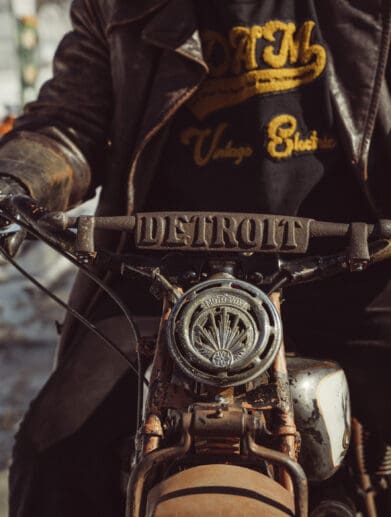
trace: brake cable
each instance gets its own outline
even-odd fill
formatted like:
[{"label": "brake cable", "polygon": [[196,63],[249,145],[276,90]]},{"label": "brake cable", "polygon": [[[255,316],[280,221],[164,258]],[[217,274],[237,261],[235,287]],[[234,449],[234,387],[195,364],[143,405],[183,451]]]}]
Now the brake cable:
[{"label": "brake cable", "polygon": [[[114,291],[107,286],[93,273],[86,267],[75,259],[70,253],[58,248],[47,236],[31,227],[33,226],[12,215],[7,214],[7,218],[23,228],[34,237],[43,242],[58,253],[63,256],[100,287],[115,303],[120,308],[128,322],[134,335],[139,343],[140,339],[137,327],[133,321],[133,319],[126,306]],[[69,311],[73,316],[86,326],[89,330],[102,339],[104,343],[126,361],[132,372],[138,377],[142,376],[144,384],[148,387],[149,382],[134,365],[127,356],[120,348],[77,311],[62,300],[52,293],[26,271],[6,252],[4,248],[0,244],[0,254],[8,261],[25,277],[62,307]]]}]

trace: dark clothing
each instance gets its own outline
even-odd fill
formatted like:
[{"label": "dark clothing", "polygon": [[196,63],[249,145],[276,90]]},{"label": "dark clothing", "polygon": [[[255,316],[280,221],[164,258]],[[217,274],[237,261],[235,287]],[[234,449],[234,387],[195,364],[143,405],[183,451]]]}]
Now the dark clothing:
[{"label": "dark clothing", "polygon": [[[0,172],[17,178],[27,186],[33,196],[52,209],[62,209],[90,197],[98,184],[103,187],[99,210],[100,215],[117,215],[139,211],[151,201],[150,190],[162,165],[162,156],[175,132],[175,123],[183,124],[179,110],[185,110],[185,103],[197,100],[210,71],[198,31],[199,17],[191,0],[75,0],[71,9],[75,30],[64,38],[56,55],[53,80],[44,86],[37,101],[29,105],[12,133],[3,141],[0,150]],[[329,2],[307,2],[314,7],[320,36],[328,53],[327,71],[320,81],[304,87],[318,89],[327,102],[310,110],[308,122],[299,128],[303,134],[316,128],[315,123],[322,119],[321,131],[336,133],[339,151],[322,154],[322,159],[295,169],[296,178],[307,177],[299,202],[306,196],[308,176],[316,169],[320,182],[330,180],[332,193],[337,179],[340,196],[337,205],[344,209],[344,195],[357,199],[361,191],[371,209],[368,218],[391,217],[389,192],[391,187],[389,134],[391,129],[391,99],[388,88],[389,70],[387,66],[391,21],[391,0],[361,0],[353,4],[344,0]],[[33,404],[21,427],[15,455],[16,461],[12,476],[14,501],[19,497],[21,486],[31,486],[43,494],[45,477],[37,474],[59,454],[58,445],[72,443],[73,438],[83,436],[93,417],[127,371],[126,365],[85,333],[68,317],[64,327],[57,369]],[[102,298],[90,281],[78,279],[70,303],[94,320]],[[109,331],[123,333],[118,338],[125,351],[130,351],[123,325],[115,324],[102,311],[99,317],[100,325]],[[97,246],[121,250],[127,242],[113,234],[98,234]],[[18,477],[18,466],[33,459],[38,471],[26,469],[24,479]],[[294,338],[309,349],[311,340],[302,329]],[[17,510],[14,505],[12,517],[28,517],[28,506]],[[384,343],[390,343],[386,324],[380,330]],[[289,108],[297,101],[298,90],[289,94]],[[351,332],[358,311],[350,318],[345,333]],[[280,207],[290,194],[285,191],[277,199]],[[275,171],[281,163],[270,160],[269,169]],[[293,156],[292,161],[308,160],[310,156]],[[83,452],[83,438],[73,448]],[[357,309],[361,314],[368,305],[366,300]],[[375,295],[379,298],[385,287],[382,283]],[[319,305],[321,316],[328,308],[329,300],[326,307]],[[339,177],[332,176],[335,162]],[[52,506],[46,513],[50,517],[55,513]],[[294,115],[298,120],[303,114],[295,110]],[[74,493],[80,488],[70,487],[68,493]],[[69,462],[65,462],[64,472],[69,472]],[[122,403],[113,405],[121,412]],[[248,99],[249,106],[257,99]]]},{"label": "dark clothing", "polygon": [[296,215],[304,200],[303,216],[315,217],[329,211],[329,199],[333,196],[333,217],[348,219],[354,217],[367,219],[369,215],[363,195],[347,164],[338,140],[327,77],[328,50],[323,40],[313,1],[293,2],[286,0],[254,2],[196,2],[202,48],[210,72],[195,94],[175,113],[159,168],[146,203],[146,209],[233,211]]}]

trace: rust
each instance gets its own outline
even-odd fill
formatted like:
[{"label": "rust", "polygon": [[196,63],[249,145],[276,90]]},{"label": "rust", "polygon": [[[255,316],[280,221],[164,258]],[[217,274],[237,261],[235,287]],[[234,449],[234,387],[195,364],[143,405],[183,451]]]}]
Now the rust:
[{"label": "rust", "polygon": [[166,323],[171,311],[170,305],[168,299],[164,297],[162,317],[160,323],[154,357],[152,365],[152,369],[150,381],[150,387],[146,407],[146,414],[155,414],[162,420],[164,408],[161,404],[161,396],[155,395],[153,387],[157,387],[162,383],[167,385],[171,382],[172,365],[172,361],[166,349]]},{"label": "rust", "polygon": [[244,435],[247,424],[247,415],[240,407],[239,409],[228,407],[225,408],[217,405],[204,407],[195,405],[193,411],[193,419],[192,430],[195,436],[211,436],[240,437]]},{"label": "rust", "polygon": [[161,439],[163,436],[163,430],[161,422],[158,416],[151,414],[145,422],[141,432],[143,436],[143,454],[145,455],[149,454],[158,448],[160,444]]},{"label": "rust", "polygon": [[257,416],[249,415],[247,411],[240,406],[234,407],[217,403],[210,404],[197,404],[193,406],[193,418],[191,430],[195,440],[195,448],[197,454],[219,455],[237,455],[241,453],[241,439],[248,432],[255,433],[261,431],[263,427],[261,421]]},{"label": "rust", "polygon": [[[280,406],[275,413],[276,416],[274,433],[279,436],[279,447],[280,451],[288,455],[291,459],[296,460],[298,455],[297,444],[297,431],[294,418],[294,411],[289,382],[286,360],[286,355],[284,342],[282,341],[279,351],[272,368],[273,379],[276,384],[280,401]],[[280,481],[285,488],[292,492],[293,489],[291,477],[285,469],[280,469],[279,475]],[[276,292],[270,295],[271,300],[280,312],[280,293]]]},{"label": "rust", "polygon": [[241,402],[243,408],[256,411],[265,410],[269,410],[275,408],[277,408],[279,404],[278,389],[277,385],[272,383],[267,384],[263,384],[259,386],[253,390],[243,393],[236,397],[237,401]]},{"label": "rust", "polygon": [[217,400],[219,398],[224,399],[227,403],[232,404],[234,403],[234,399],[235,389],[234,387],[226,387],[224,388],[212,386],[208,386],[208,394]]},{"label": "rust", "polygon": [[352,438],[355,454],[357,467],[359,475],[359,483],[362,490],[366,512],[366,517],[377,517],[378,515],[376,508],[375,498],[375,494],[370,477],[366,470],[364,447],[363,427],[357,419],[353,418],[352,421]]},{"label": "rust", "polygon": [[216,436],[204,438],[200,438],[196,436],[194,439],[194,445],[196,454],[201,455],[210,455],[217,456],[221,455],[226,456],[234,456],[240,454],[241,450],[240,438],[236,437],[222,436]]},{"label": "rust", "polygon": [[168,448],[155,450],[143,458],[133,469],[127,487],[127,494],[126,517],[142,517],[142,501],[145,483],[149,476],[153,468],[157,468],[167,462],[177,460],[184,456],[189,451],[191,444],[191,437],[189,431],[192,415],[189,413],[182,416],[182,437],[179,444]]},{"label": "rust", "polygon": [[296,427],[295,425],[281,425],[277,428],[279,429],[274,430],[274,433],[279,435],[280,436],[296,436],[297,432]]},{"label": "rust", "polygon": [[143,433],[147,435],[157,436],[158,437],[162,437],[163,435],[163,431],[160,419],[155,415],[151,414],[148,418],[145,423],[143,427]]},{"label": "rust", "polygon": [[152,407],[159,407],[163,409],[169,409],[185,410],[194,402],[194,395],[192,394],[182,386],[177,385],[167,382],[157,381],[150,388],[151,391]]},{"label": "rust", "polygon": [[308,517],[308,484],[306,476],[301,466],[294,460],[287,455],[281,452],[266,448],[256,444],[250,434],[247,434],[246,443],[248,450],[251,454],[277,465],[279,469],[289,473],[289,478],[292,482],[293,490],[289,492],[294,493],[295,505],[295,517]]}]

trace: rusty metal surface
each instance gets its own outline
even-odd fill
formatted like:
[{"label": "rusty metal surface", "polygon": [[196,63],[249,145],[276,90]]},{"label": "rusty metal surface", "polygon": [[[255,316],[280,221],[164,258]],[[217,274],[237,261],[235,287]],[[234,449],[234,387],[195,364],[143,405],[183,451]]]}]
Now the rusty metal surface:
[{"label": "rusty metal surface", "polygon": [[183,386],[167,382],[157,381],[150,387],[151,395],[151,404],[154,408],[158,406],[162,409],[168,409],[168,408],[180,410],[186,410],[194,401],[194,395]]},{"label": "rusty metal surface", "polygon": [[226,400],[221,397],[217,397],[220,401],[213,404],[196,404],[191,408],[193,416],[191,431],[194,438],[195,453],[201,455],[223,455],[227,456],[238,455],[241,453],[241,439],[245,434],[249,430],[253,431],[260,430],[261,424],[255,416],[249,415],[247,411],[240,406],[230,406]]},{"label": "rusty metal surface", "polygon": [[363,427],[357,419],[353,418],[352,421],[352,438],[356,462],[359,478],[359,485],[361,489],[365,507],[365,517],[378,517],[378,513],[376,508],[375,493],[371,480],[370,475],[367,473],[365,461],[364,446]]},{"label": "rusty metal surface", "polygon": [[162,424],[160,418],[156,415],[150,414],[145,422],[141,431],[141,433],[143,436],[144,449],[143,451],[144,455],[149,454],[158,448],[160,444],[161,440],[163,436],[163,429]]},{"label": "rusty metal surface", "polygon": [[165,297],[162,312],[163,316],[161,318],[156,346],[152,367],[150,382],[150,387],[145,411],[145,415],[154,414],[161,418],[163,409],[159,396],[155,393],[153,388],[161,383],[166,384],[170,383],[171,379],[172,365],[172,361],[166,349],[166,328],[167,320],[171,312],[170,305],[167,299]]},{"label": "rusty metal surface", "polygon": [[213,464],[209,465],[193,467],[172,476],[157,485],[150,491],[146,513],[147,517],[170,516],[185,517],[206,515],[212,517],[245,515],[247,517],[293,517],[294,503],[292,496],[287,491],[274,481],[262,474],[247,468],[229,465]]},{"label": "rusty metal surface", "polygon": [[234,213],[176,212],[137,213],[135,242],[138,248],[159,250],[178,249],[185,251],[245,251],[273,253],[279,252],[294,253],[305,253],[307,249],[310,235],[310,225],[312,220],[297,217]]},{"label": "rusty metal surface", "polygon": [[232,408],[230,407],[224,408],[224,406],[206,407],[196,405],[193,409],[193,417],[192,430],[195,436],[200,436],[239,437],[244,435],[247,423],[247,414],[241,409]]},{"label": "rusty metal surface", "polygon": [[278,388],[276,384],[272,383],[268,383],[266,384],[262,384],[254,389],[241,394],[237,396],[236,400],[241,403],[242,407],[251,410],[259,411],[262,410],[270,410],[274,408],[278,408],[279,406]]},{"label": "rusty metal surface", "polygon": [[181,441],[178,445],[153,451],[149,454],[145,455],[143,459],[133,468],[128,484],[126,498],[126,517],[143,517],[143,513],[142,502],[145,483],[152,469],[169,461],[177,460],[184,456],[189,451],[192,441],[189,431],[192,415],[184,413],[182,423],[182,436]]},{"label": "rusty metal surface", "polygon": [[249,452],[254,455],[280,467],[283,467],[284,471],[288,472],[293,484],[295,504],[295,517],[308,517],[308,484],[306,476],[301,466],[286,454],[278,451],[257,445],[249,433],[246,438],[246,444]]},{"label": "rusty metal surface", "polygon": [[[272,367],[272,374],[273,380],[277,385],[279,400],[279,407],[275,412],[275,417],[273,433],[279,437],[279,450],[294,460],[297,460],[298,454],[298,444],[297,431],[294,418],[294,411],[287,368],[285,346],[282,340],[279,351]],[[289,475],[285,469],[280,469],[280,480],[284,487],[292,492],[292,481]],[[270,297],[279,312],[280,310],[280,293],[272,293]]]}]

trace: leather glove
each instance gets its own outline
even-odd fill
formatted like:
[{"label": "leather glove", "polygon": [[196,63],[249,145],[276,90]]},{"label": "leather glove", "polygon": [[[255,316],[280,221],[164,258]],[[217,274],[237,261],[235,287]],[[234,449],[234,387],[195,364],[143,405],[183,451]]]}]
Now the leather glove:
[{"label": "leather glove", "polygon": [[[28,195],[28,191],[25,187],[11,176],[0,175],[0,202],[5,197],[11,195]],[[15,255],[26,236],[26,232],[23,228],[2,238],[2,245],[8,254],[12,256]],[[0,229],[10,225],[10,222],[0,216]]]}]

